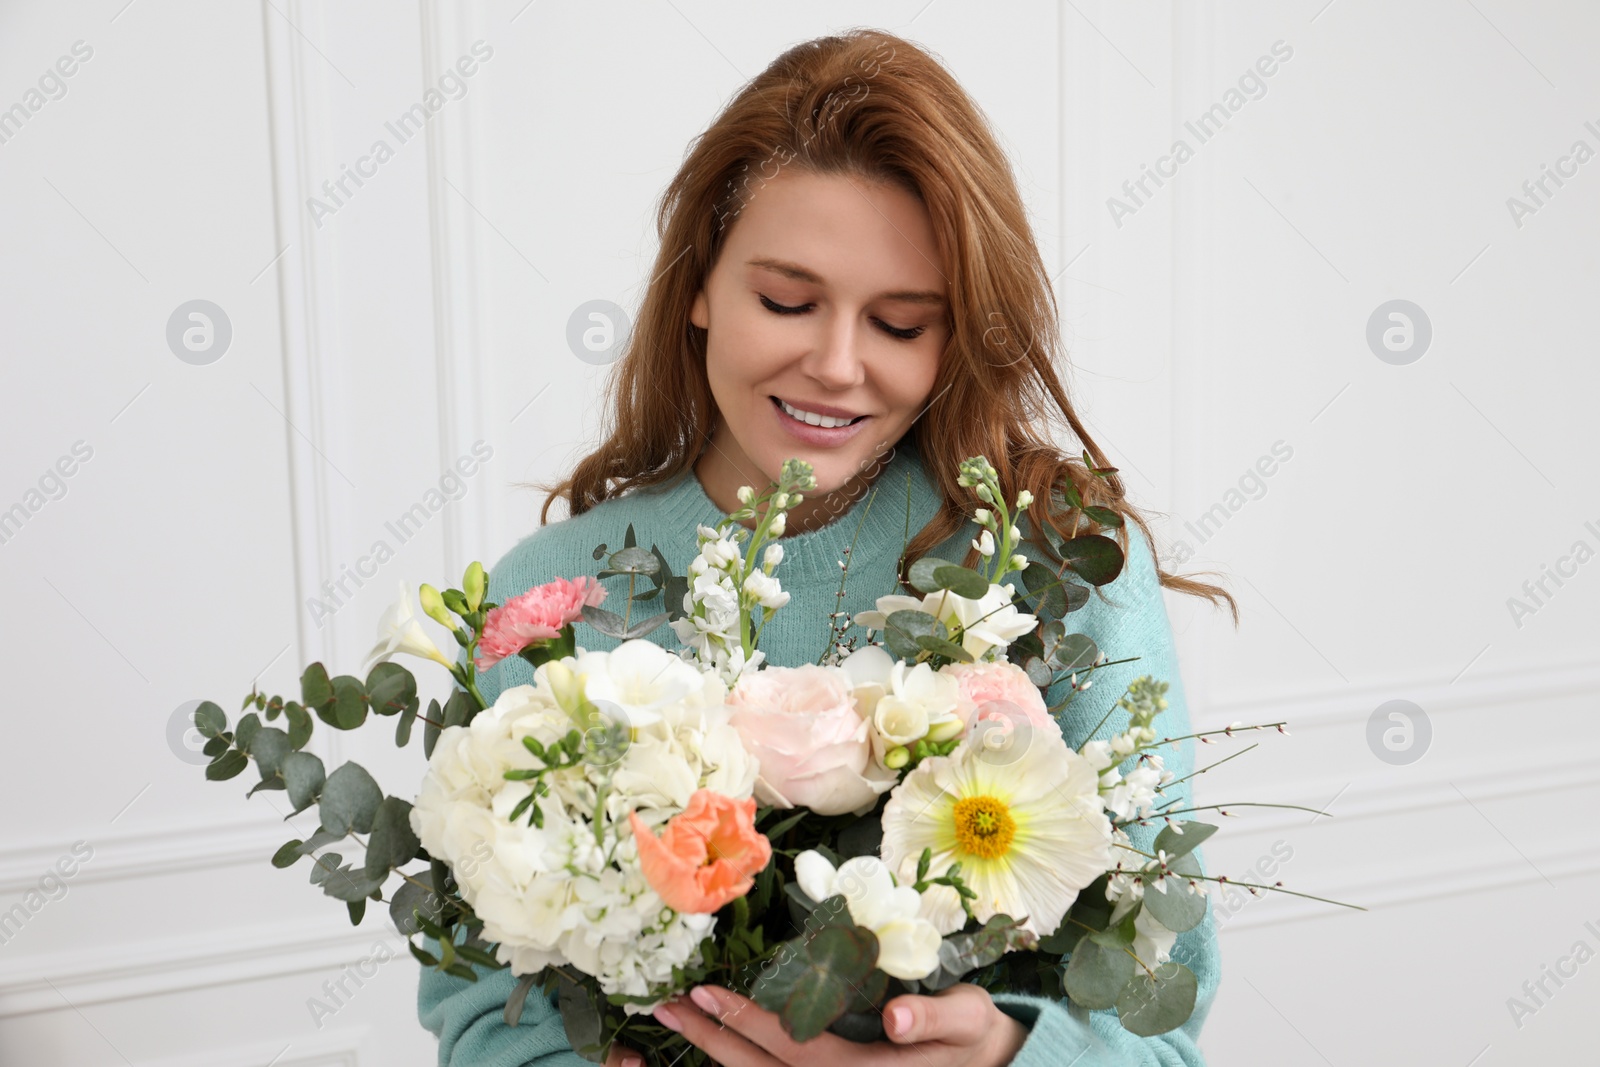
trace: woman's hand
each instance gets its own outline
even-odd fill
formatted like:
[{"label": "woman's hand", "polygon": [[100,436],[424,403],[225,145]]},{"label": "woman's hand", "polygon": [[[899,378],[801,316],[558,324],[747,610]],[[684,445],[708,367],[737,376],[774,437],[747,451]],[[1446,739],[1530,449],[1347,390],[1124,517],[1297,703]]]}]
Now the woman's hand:
[{"label": "woman's hand", "polygon": [[703,1050],[724,1067],[791,1067],[795,1065],[848,1064],[869,1067],[1005,1067],[1029,1037],[1026,1027],[996,1007],[987,991],[974,984],[959,984],[931,996],[903,995],[890,1000],[884,1007],[884,1025],[889,1041],[862,1045],[826,1032],[802,1044],[791,1039],[776,1015],[733,991],[713,986],[696,987],[688,999],[679,998],[656,1010],[656,1019]]}]

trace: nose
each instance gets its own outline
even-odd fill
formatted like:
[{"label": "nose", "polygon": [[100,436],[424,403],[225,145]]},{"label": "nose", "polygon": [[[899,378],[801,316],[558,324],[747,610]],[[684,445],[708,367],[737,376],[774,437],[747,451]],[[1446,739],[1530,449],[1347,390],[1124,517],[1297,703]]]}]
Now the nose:
[{"label": "nose", "polygon": [[816,341],[802,361],[801,368],[804,373],[829,391],[846,391],[861,384],[865,377],[864,365],[858,353],[858,325],[853,315],[835,314],[825,318],[820,315],[817,320],[823,324]]}]

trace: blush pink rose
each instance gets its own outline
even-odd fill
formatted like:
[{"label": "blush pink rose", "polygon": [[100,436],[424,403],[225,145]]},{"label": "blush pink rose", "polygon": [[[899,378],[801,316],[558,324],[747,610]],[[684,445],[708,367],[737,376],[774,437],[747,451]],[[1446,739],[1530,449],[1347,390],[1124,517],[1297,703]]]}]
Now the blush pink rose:
[{"label": "blush pink rose", "polygon": [[762,803],[780,807],[804,806],[819,814],[834,815],[870,807],[880,794],[895,785],[898,776],[878,772],[872,761],[868,723],[858,714],[847,674],[839,667],[810,664],[798,667],[772,666],[741,676],[725,699],[732,712],[730,722],[760,766],[755,790]]},{"label": "blush pink rose", "polygon": [[942,667],[940,672],[955,677],[964,701],[977,708],[971,721],[988,720],[1009,720],[1019,716],[1035,726],[1051,730],[1059,736],[1061,727],[1050,714],[1039,690],[1020,667],[1008,661],[952,663]]},{"label": "blush pink rose", "polygon": [[478,670],[483,671],[509,656],[515,655],[531,644],[556,638],[563,628],[579,618],[585,605],[597,606],[605,599],[606,591],[595,577],[585,576],[570,580],[559,577],[511,599],[488,612],[475,661]]}]

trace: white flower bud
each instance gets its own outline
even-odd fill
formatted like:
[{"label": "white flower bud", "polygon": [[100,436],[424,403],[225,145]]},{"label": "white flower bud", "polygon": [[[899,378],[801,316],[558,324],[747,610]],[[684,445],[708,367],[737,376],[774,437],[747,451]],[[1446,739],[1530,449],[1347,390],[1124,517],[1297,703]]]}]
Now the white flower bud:
[{"label": "white flower bud", "polygon": [[989,530],[984,529],[978,538],[971,541],[972,546],[976,549],[985,557],[992,557],[995,552],[994,538]]},{"label": "white flower bud", "polygon": [[764,567],[770,571],[780,563],[785,555],[783,546],[776,544],[771,544],[764,549],[763,560]]},{"label": "white flower bud", "polygon": [[1017,499],[1017,506],[1019,510],[1023,509],[1031,505],[1034,498],[1032,492],[1026,489],[1024,489],[1019,492]]},{"label": "white flower bud", "polygon": [[775,518],[769,527],[769,533],[775,537],[782,535],[786,527],[786,514],[779,513]]},{"label": "white flower bud", "polygon": [[737,491],[737,498],[743,504],[747,505],[751,504],[754,498],[754,491],[752,487],[748,486],[741,486]]}]

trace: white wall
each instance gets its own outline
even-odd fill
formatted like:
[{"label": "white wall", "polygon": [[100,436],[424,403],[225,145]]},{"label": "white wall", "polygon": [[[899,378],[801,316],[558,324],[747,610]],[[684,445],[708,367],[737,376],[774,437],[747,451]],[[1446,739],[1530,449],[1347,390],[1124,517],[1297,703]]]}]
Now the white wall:
[{"label": "white wall", "polygon": [[[1258,740],[1262,747],[1196,780],[1201,802],[1284,801],[1332,813],[1242,807],[1206,849],[1213,867],[1237,874],[1276,851],[1287,888],[1366,905],[1366,913],[1274,895],[1232,910],[1223,925],[1223,988],[1204,1038],[1212,1062],[1517,1064],[1580,1052],[1600,982],[1590,965],[1535,1003],[1520,988],[1583,942],[1600,950],[1600,842],[1592,829],[1600,564],[1585,563],[1517,620],[1506,602],[1580,542],[1600,550],[1600,489],[1586,420],[1599,379],[1592,342],[1597,180],[1587,164],[1518,222],[1506,201],[1581,140],[1600,150],[1594,51],[1600,19],[1588,4],[1416,3],[1012,4],[1006,12],[955,0],[752,9],[730,3],[220,4],[109,1],[0,6],[0,109],[12,106],[79,40],[94,52],[0,149],[6,418],[0,420],[0,507],[40,505],[0,546],[12,762],[1,779],[0,912],[20,903],[76,841],[91,857],[0,948],[0,1061],[69,1064],[431,1064],[435,1042],[414,1020],[415,964],[400,955],[319,1026],[307,1000],[394,937],[374,915],[352,930],[336,903],[265,860],[286,837],[276,795],[207,783],[167,740],[183,703],[208,696],[233,711],[252,682],[286,693],[306,661],[355,670],[398,580],[435,580],[497,555],[536,524],[539,497],[514,485],[559,475],[597,429],[603,372],[566,348],[568,317],[590,299],[634,308],[653,259],[652,208],[687,144],[738,86],[793,42],[860,23],[899,31],[941,54],[1002,130],[1059,287],[1079,402],[1140,503],[1160,515],[1170,567],[1218,569],[1241,600],[1242,627],[1187,596],[1170,599],[1197,729],[1287,719],[1290,730],[1202,748],[1214,760]],[[174,309],[199,298],[222,307],[232,327],[229,349],[205,366],[179,360],[165,338]],[[1365,336],[1375,309],[1401,298],[1425,310],[1433,341],[1412,363],[1380,360]],[[1432,727],[1424,758],[1388,764],[1368,745],[1369,719],[1389,700],[1412,701]],[[494,51],[417,136],[403,143],[386,128],[480,40]],[[404,543],[385,525],[421,501],[478,441],[493,455]],[[362,758],[399,794],[421,763],[361,736],[318,740],[325,759]],[[396,151],[331,215],[306,204],[382,138]],[[382,540],[394,556],[324,613],[308,605]],[[1195,149],[1171,179],[1134,199],[1122,191],[1178,139]],[[1280,58],[1253,100],[1225,95],[1280,40]],[[1184,125],[1220,102],[1227,120],[1204,144]],[[81,441],[72,476],[27,495]]]}]

